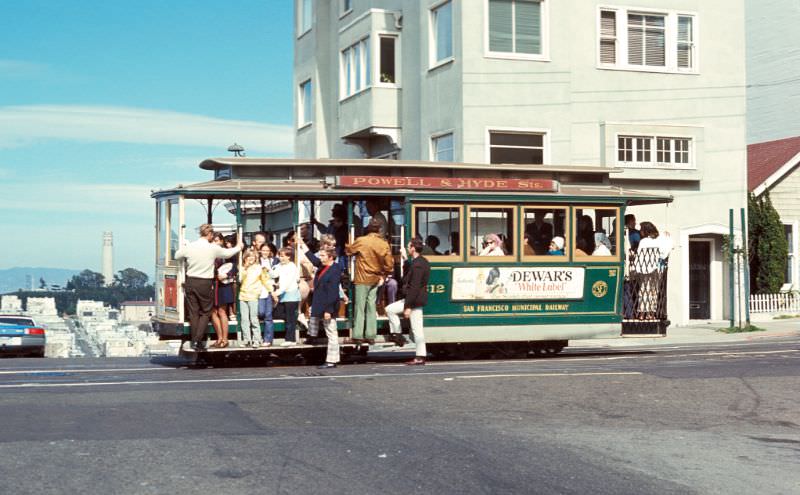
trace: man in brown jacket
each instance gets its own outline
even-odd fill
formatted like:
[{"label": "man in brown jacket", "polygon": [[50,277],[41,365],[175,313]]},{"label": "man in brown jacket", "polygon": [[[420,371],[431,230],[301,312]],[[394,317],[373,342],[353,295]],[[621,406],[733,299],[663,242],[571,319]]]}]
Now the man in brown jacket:
[{"label": "man in brown jacket", "polygon": [[355,286],[354,328],[351,334],[355,343],[366,342],[373,345],[377,332],[376,309],[376,303],[378,288],[384,283],[387,276],[392,273],[394,266],[394,261],[389,244],[380,234],[381,224],[377,221],[371,220],[366,229],[367,235],[358,238],[352,243],[347,245],[345,249],[346,255],[355,256],[355,272],[353,281]]}]

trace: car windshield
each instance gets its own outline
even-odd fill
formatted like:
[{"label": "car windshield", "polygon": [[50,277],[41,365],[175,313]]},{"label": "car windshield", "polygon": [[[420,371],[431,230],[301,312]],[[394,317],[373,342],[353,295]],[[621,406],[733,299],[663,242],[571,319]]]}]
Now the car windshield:
[{"label": "car windshield", "polygon": [[12,324],[19,325],[29,325],[33,326],[35,324],[31,318],[22,317],[4,316],[0,316],[0,323]]}]

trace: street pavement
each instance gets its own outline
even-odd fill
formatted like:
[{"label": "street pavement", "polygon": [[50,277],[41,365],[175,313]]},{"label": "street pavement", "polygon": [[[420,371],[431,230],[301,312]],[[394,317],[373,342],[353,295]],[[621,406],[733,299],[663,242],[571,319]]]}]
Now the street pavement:
[{"label": "street pavement", "polygon": [[800,338],[776,326],[763,338],[613,347],[572,346],[557,358],[475,361],[435,361],[423,367],[406,367],[396,360],[344,365],[328,372],[305,366],[194,368],[181,359],[0,360],[1,476],[6,493],[158,494],[163,493],[327,493],[434,493],[438,494],[507,493],[641,494],[688,493],[800,493]]}]

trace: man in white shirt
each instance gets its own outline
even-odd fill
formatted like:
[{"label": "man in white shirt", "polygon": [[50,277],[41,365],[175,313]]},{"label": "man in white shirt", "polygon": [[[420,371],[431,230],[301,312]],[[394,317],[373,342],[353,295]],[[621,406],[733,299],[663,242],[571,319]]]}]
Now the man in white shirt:
[{"label": "man in white shirt", "polygon": [[185,260],[186,278],[184,285],[185,300],[191,331],[191,347],[197,351],[205,351],[205,337],[214,301],[213,295],[214,263],[216,258],[226,259],[241,251],[243,245],[240,238],[236,246],[227,249],[212,243],[214,232],[212,226],[208,224],[202,224],[199,229],[200,235],[199,239],[180,248],[175,254],[175,261]]}]

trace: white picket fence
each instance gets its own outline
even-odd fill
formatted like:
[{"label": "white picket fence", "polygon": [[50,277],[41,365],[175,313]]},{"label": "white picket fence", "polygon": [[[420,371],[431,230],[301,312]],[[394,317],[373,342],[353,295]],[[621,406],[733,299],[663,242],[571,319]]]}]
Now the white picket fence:
[{"label": "white picket fence", "polygon": [[800,314],[800,296],[795,293],[781,293],[779,294],[753,294],[750,298],[750,313],[783,313]]}]

